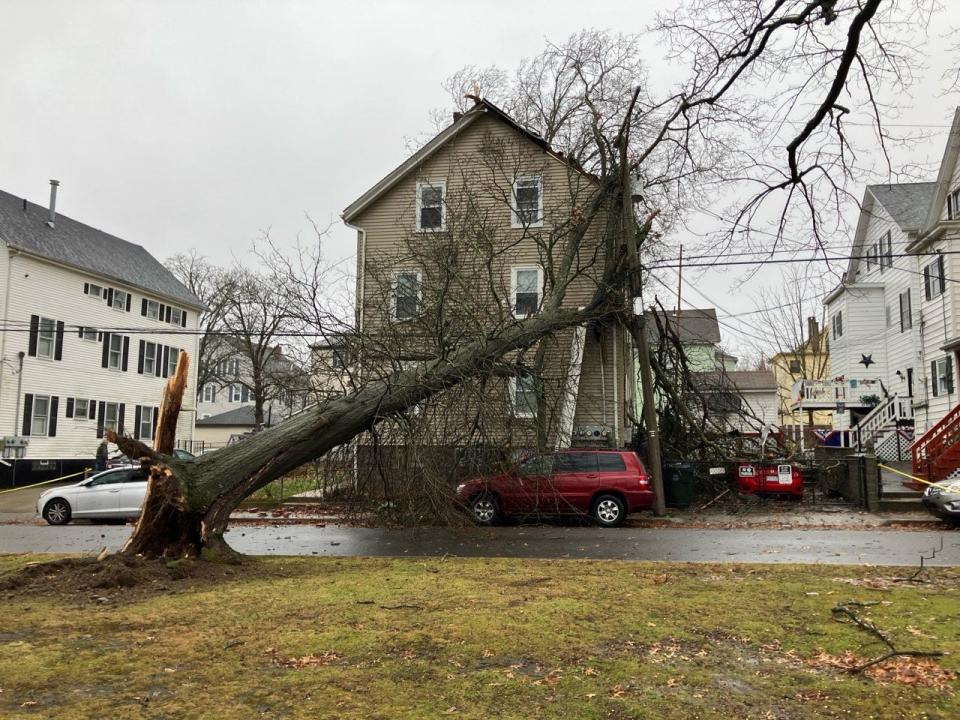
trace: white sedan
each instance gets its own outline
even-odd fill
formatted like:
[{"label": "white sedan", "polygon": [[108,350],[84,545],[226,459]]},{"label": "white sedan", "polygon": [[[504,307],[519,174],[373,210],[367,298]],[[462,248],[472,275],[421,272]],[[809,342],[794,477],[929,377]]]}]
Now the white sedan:
[{"label": "white sedan", "polygon": [[115,520],[135,519],[139,516],[147,486],[147,472],[137,467],[127,466],[103,471],[75,484],[48,489],[40,494],[37,501],[37,511],[50,525],[64,525],[72,519]]}]

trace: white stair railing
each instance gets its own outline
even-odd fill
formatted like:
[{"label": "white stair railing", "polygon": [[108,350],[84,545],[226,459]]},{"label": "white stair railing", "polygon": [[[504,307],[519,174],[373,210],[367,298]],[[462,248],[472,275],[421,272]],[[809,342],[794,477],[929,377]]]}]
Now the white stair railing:
[{"label": "white stair railing", "polygon": [[890,428],[896,428],[899,420],[911,419],[913,415],[911,398],[895,394],[886,400],[880,403],[855,426],[851,430],[851,445],[856,448],[875,442],[880,435]]}]

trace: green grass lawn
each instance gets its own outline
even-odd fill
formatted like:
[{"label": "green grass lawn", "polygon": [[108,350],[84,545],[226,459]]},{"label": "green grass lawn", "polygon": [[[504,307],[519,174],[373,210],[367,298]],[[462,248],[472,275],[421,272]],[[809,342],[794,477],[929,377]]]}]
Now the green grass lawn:
[{"label": "green grass lawn", "polygon": [[[627,562],[458,559],[321,559],[273,558],[252,560],[243,566],[152,566],[158,571],[134,587],[75,588],[53,571],[43,585],[6,584],[0,627],[0,716],[7,718],[384,718],[776,718],[960,718],[959,681],[942,677],[939,688],[899,682],[885,684],[826,665],[822,655],[876,657],[884,647],[867,633],[832,618],[831,607],[846,600],[878,601],[868,616],[904,648],[947,651],[932,670],[960,671],[960,572],[934,571],[932,585],[889,582],[903,570],[812,566],[678,565]],[[39,556],[0,556],[0,575],[7,577]]]}]

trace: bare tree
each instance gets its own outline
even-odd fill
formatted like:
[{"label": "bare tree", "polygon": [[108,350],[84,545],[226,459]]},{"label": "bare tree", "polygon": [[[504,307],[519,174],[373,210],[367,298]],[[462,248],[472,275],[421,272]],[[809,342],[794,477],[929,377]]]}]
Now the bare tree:
[{"label": "bare tree", "polygon": [[[908,12],[920,5],[881,0],[779,0],[759,4],[753,0],[695,0],[659,24],[676,52],[676,62],[690,66],[690,78],[664,99],[645,99],[639,86],[622,95],[622,112],[612,120],[586,95],[593,150],[586,154],[597,181],[586,202],[572,209],[564,231],[552,239],[554,280],[545,291],[539,313],[488,328],[458,314],[454,300],[444,304],[451,312],[436,315],[467,322],[472,331],[459,340],[455,322],[439,324],[440,352],[429,352],[383,377],[364,378],[356,390],[322,403],[281,424],[232,447],[191,461],[180,461],[121,438],[126,454],[145,458],[153,467],[143,514],[125,551],[157,556],[229,551],[222,537],[231,511],[244,497],[287,472],[451,389],[469,380],[495,377],[499,372],[523,372],[514,361],[515,353],[528,353],[538,342],[575,326],[612,322],[640,334],[644,325],[632,313],[633,300],[642,290],[642,253],[648,250],[659,206],[680,208],[676,199],[721,178],[715,158],[722,157],[724,171],[755,185],[749,199],[731,214],[731,228],[747,227],[765,201],[781,203],[781,228],[800,210],[817,233],[851,175],[850,147],[842,121],[848,110],[840,102],[848,94],[847,106],[863,102],[880,113],[875,100],[878,81],[904,84],[905,76],[893,73],[906,62],[885,45],[887,30],[915,20]],[[769,129],[771,118],[784,142],[745,146],[743,132]],[[564,303],[576,280],[593,277],[593,290],[582,303]],[[580,273],[578,258],[596,257],[591,273]],[[635,212],[641,216],[639,228],[634,228]]]}]

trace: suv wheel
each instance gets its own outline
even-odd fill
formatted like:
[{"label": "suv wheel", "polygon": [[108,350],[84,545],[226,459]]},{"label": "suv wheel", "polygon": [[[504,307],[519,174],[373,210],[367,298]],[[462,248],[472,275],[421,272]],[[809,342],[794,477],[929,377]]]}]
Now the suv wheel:
[{"label": "suv wheel", "polygon": [[42,515],[49,525],[63,525],[69,523],[71,516],[71,509],[69,503],[65,500],[60,498],[56,498],[49,501],[44,507]]},{"label": "suv wheel", "polygon": [[591,513],[592,518],[601,526],[606,527],[615,527],[620,525],[624,521],[626,514],[626,509],[624,501],[616,495],[605,494],[596,498],[593,503]]},{"label": "suv wheel", "polygon": [[501,518],[500,506],[498,499],[495,495],[488,493],[482,493],[473,497],[470,503],[471,514],[476,523],[483,525],[492,525],[498,522]]}]

